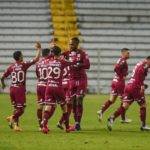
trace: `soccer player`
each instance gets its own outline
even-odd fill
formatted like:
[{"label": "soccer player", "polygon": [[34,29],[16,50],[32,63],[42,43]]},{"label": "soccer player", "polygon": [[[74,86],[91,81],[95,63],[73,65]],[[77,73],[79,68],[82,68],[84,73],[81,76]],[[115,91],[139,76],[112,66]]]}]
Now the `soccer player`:
[{"label": "soccer player", "polygon": [[42,117],[43,107],[45,103],[45,94],[47,82],[47,71],[48,73],[47,65],[49,61],[50,58],[51,60],[49,53],[50,53],[50,49],[46,49],[48,48],[42,50],[42,56],[38,62],[36,64],[36,73],[38,81],[37,84],[37,116],[39,124],[39,128],[40,126],[39,130],[41,131],[41,125]]},{"label": "soccer player", "polygon": [[12,105],[14,108],[14,110],[12,116],[8,117],[7,118],[8,123],[9,121],[9,126],[15,130],[13,131],[19,131],[23,130],[19,127],[19,119],[22,115],[24,112],[25,107],[26,103],[26,74],[27,70],[30,66],[34,64],[39,60],[41,48],[41,45],[37,42],[35,46],[35,47],[37,50],[37,51],[36,55],[34,59],[30,61],[23,61],[23,55],[21,51],[16,51],[13,53],[13,57],[15,61],[16,62],[12,63],[4,73],[2,76],[1,81],[3,90],[6,86],[4,80],[9,76],[11,76],[11,80],[12,80],[10,88],[10,96]]},{"label": "soccer player", "polygon": [[[114,69],[115,75],[112,81],[111,87],[111,91],[109,99],[102,105],[100,109],[97,113],[98,115],[99,121],[102,121],[102,118],[105,111],[113,104],[114,104],[118,96],[122,99],[123,94],[125,86],[125,81],[126,77],[128,74],[128,69],[127,58],[128,60],[130,56],[129,49],[125,48],[124,47],[121,51],[121,57],[120,57],[115,65]],[[120,121],[123,123],[130,123],[131,121],[131,119],[127,119],[125,116],[125,111],[121,116],[122,120]]]},{"label": "soccer player", "polygon": [[150,56],[148,56],[145,60],[138,63],[136,65],[133,70],[131,78],[125,87],[123,98],[123,103],[114,113],[114,114],[109,117],[107,126],[110,131],[112,130],[112,126],[114,122],[117,117],[125,112],[125,110],[127,110],[131,104],[135,101],[139,104],[140,108],[140,112],[141,126],[141,130],[150,130],[150,128],[146,126],[146,104],[144,91],[146,86],[144,84],[145,77],[147,76],[149,68],[150,68]]},{"label": "soccer player", "polygon": [[90,64],[88,55],[86,53],[83,49],[79,48],[79,40],[76,36],[69,41],[69,50],[63,53],[64,57],[67,59],[72,61],[72,60],[76,59],[78,63],[78,65],[71,66],[70,69],[70,81],[69,86],[70,91],[71,101],[73,104],[73,110],[75,122],[75,128],[76,130],[80,130],[81,129],[80,124],[83,112],[83,99],[86,93],[87,89],[87,79],[86,70],[90,68]]},{"label": "soccer player", "polygon": [[65,96],[64,90],[62,86],[62,81],[63,71],[67,66],[74,65],[76,64],[76,60],[75,60],[71,62],[67,61],[63,59],[61,59],[60,54],[61,54],[61,50],[58,46],[54,46],[52,49],[52,50],[54,57],[53,59],[49,61],[47,68],[48,68],[48,81],[46,89],[45,98],[45,105],[46,105],[44,110],[42,124],[42,132],[46,134],[47,133],[49,132],[48,125],[47,127],[48,121],[52,116],[54,112],[56,107],[56,103],[60,104],[63,113],[63,117],[65,121],[66,132],[70,132],[69,125],[69,119],[66,107]]}]

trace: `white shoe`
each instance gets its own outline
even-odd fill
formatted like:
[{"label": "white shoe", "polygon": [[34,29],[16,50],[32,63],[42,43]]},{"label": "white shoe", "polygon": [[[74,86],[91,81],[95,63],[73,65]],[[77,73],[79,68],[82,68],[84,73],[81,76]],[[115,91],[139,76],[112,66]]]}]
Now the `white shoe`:
[{"label": "white shoe", "polygon": [[140,131],[150,131],[150,127],[146,126],[142,126],[140,129],[142,130]]},{"label": "white shoe", "polygon": [[131,123],[133,121],[130,119],[126,118],[125,120],[121,120],[121,123]]},{"label": "white shoe", "polygon": [[98,119],[101,123],[103,117],[102,110],[98,110],[100,111],[97,111]]},{"label": "white shoe", "polygon": [[114,121],[112,117],[110,117],[107,122],[107,127],[109,131],[112,131],[112,128]]}]

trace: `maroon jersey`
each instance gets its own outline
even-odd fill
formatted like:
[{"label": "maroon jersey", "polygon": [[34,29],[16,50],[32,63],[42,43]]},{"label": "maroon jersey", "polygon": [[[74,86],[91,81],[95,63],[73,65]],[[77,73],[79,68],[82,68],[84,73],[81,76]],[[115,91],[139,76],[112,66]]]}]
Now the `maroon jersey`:
[{"label": "maroon jersey", "polygon": [[73,65],[75,64],[75,60],[74,62],[69,62],[63,59],[54,59],[50,60],[47,67],[48,67],[48,86],[57,87],[62,86],[62,81],[63,77],[64,69],[65,68],[68,66]]},{"label": "maroon jersey", "polygon": [[49,60],[50,59],[52,58],[47,57],[49,58],[47,58],[44,57],[40,59],[36,64],[36,76],[37,74],[38,81],[37,85],[46,85],[47,83],[47,77],[48,71],[47,67]]},{"label": "maroon jersey", "polygon": [[115,66],[114,70],[115,74],[113,81],[117,81],[124,80],[124,76],[125,78],[128,74],[128,65],[126,61],[126,59],[121,57],[121,59],[120,57],[115,65]]},{"label": "maroon jersey", "polygon": [[25,62],[23,62],[17,61],[9,66],[7,70],[4,72],[3,77],[6,78],[10,75],[11,75],[11,81],[12,79],[11,85],[14,86],[25,86],[26,84],[26,74],[27,70],[31,65],[35,64],[35,61],[33,60]]},{"label": "maroon jersey", "polygon": [[147,75],[149,67],[147,65],[145,61],[140,61],[142,62],[137,63],[133,70],[131,77],[131,78],[128,83],[131,84],[133,84],[131,85],[135,88],[139,88],[140,89],[142,85],[143,87],[145,78]]},{"label": "maroon jersey", "polygon": [[86,69],[89,69],[90,68],[90,64],[88,55],[81,49],[76,50],[78,51],[67,51],[63,53],[64,57],[69,60],[72,61],[76,60],[78,62],[77,65],[74,65],[70,67],[70,78],[73,79],[79,79],[88,77],[86,75]]},{"label": "maroon jersey", "polygon": [[69,79],[70,75],[70,66],[66,66],[68,67],[64,68],[63,73],[63,79]]}]

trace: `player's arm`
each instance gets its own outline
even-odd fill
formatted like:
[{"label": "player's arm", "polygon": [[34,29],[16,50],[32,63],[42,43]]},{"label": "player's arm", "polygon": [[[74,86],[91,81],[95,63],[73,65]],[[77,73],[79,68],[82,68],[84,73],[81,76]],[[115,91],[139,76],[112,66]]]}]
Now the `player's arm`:
[{"label": "player's arm", "polygon": [[5,77],[6,79],[11,73],[10,69],[11,70],[10,66],[4,73],[1,78],[1,82],[2,88],[3,90],[6,86],[5,81]]},{"label": "player's arm", "polygon": [[63,58],[63,60],[61,57],[61,59],[63,63],[64,68],[68,67],[69,66],[77,65],[77,61],[76,60],[72,61],[67,60]]},{"label": "player's arm", "polygon": [[68,55],[68,51],[66,51],[62,53],[61,56],[62,57],[68,60],[69,59]]},{"label": "player's arm", "polygon": [[41,46],[40,42],[38,42],[35,44],[35,48],[37,51],[35,56],[34,59],[33,59],[29,61],[25,62],[25,68],[28,69],[29,67],[37,62],[38,62],[39,59],[41,54]]},{"label": "player's arm", "polygon": [[89,69],[90,67],[90,63],[88,54],[84,53],[83,52],[82,62],[79,62],[77,63],[78,67],[85,69]]},{"label": "player's arm", "polygon": [[137,77],[138,78],[137,81],[138,79],[140,86],[141,84],[141,93],[144,93],[145,89],[144,81],[145,79],[145,71],[142,67],[141,69],[139,69]]},{"label": "player's arm", "polygon": [[127,74],[126,71],[123,70],[125,65],[125,61],[121,61],[117,62],[117,63],[114,68],[114,72],[115,71],[117,75],[121,77],[122,76],[124,78],[126,78]]},{"label": "player's arm", "polygon": [[41,53],[41,43],[40,42],[36,42],[35,47],[36,51],[37,50],[35,58],[33,59],[35,63],[36,62],[39,60]]}]

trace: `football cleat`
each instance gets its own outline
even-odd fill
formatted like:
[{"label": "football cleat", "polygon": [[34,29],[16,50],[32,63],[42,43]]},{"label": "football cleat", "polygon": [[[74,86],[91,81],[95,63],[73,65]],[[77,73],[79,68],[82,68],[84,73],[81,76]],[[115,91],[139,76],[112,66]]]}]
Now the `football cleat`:
[{"label": "football cleat", "polygon": [[14,124],[13,115],[9,116],[6,118],[6,119],[10,128],[13,129]]},{"label": "football cleat", "polygon": [[38,130],[41,132],[42,130],[42,128],[40,126]]},{"label": "football cleat", "polygon": [[142,126],[140,129],[142,130],[140,131],[150,131],[150,127],[146,126]]},{"label": "football cleat", "polygon": [[58,122],[56,126],[58,126],[56,127],[62,130],[64,129],[62,125]]},{"label": "football cleat", "polygon": [[76,123],[75,125],[75,129],[76,131],[80,131],[81,129],[81,127],[79,123]]},{"label": "football cleat", "polygon": [[66,130],[67,133],[71,132],[76,131],[75,127],[73,126],[71,126],[67,129]]},{"label": "football cleat", "polygon": [[13,130],[17,132],[21,132],[23,130],[16,124],[15,123]]},{"label": "football cleat", "polygon": [[121,120],[121,123],[131,123],[133,121],[130,119],[126,118],[125,120]]},{"label": "football cleat", "polygon": [[46,126],[42,128],[42,133],[47,134],[48,134],[49,130],[50,131],[48,127]]},{"label": "football cleat", "polygon": [[103,115],[102,113],[102,110],[98,110],[100,111],[97,111],[98,119],[101,123]]},{"label": "football cleat", "polygon": [[112,128],[114,121],[112,117],[110,117],[107,122],[107,127],[109,131],[112,131]]}]

